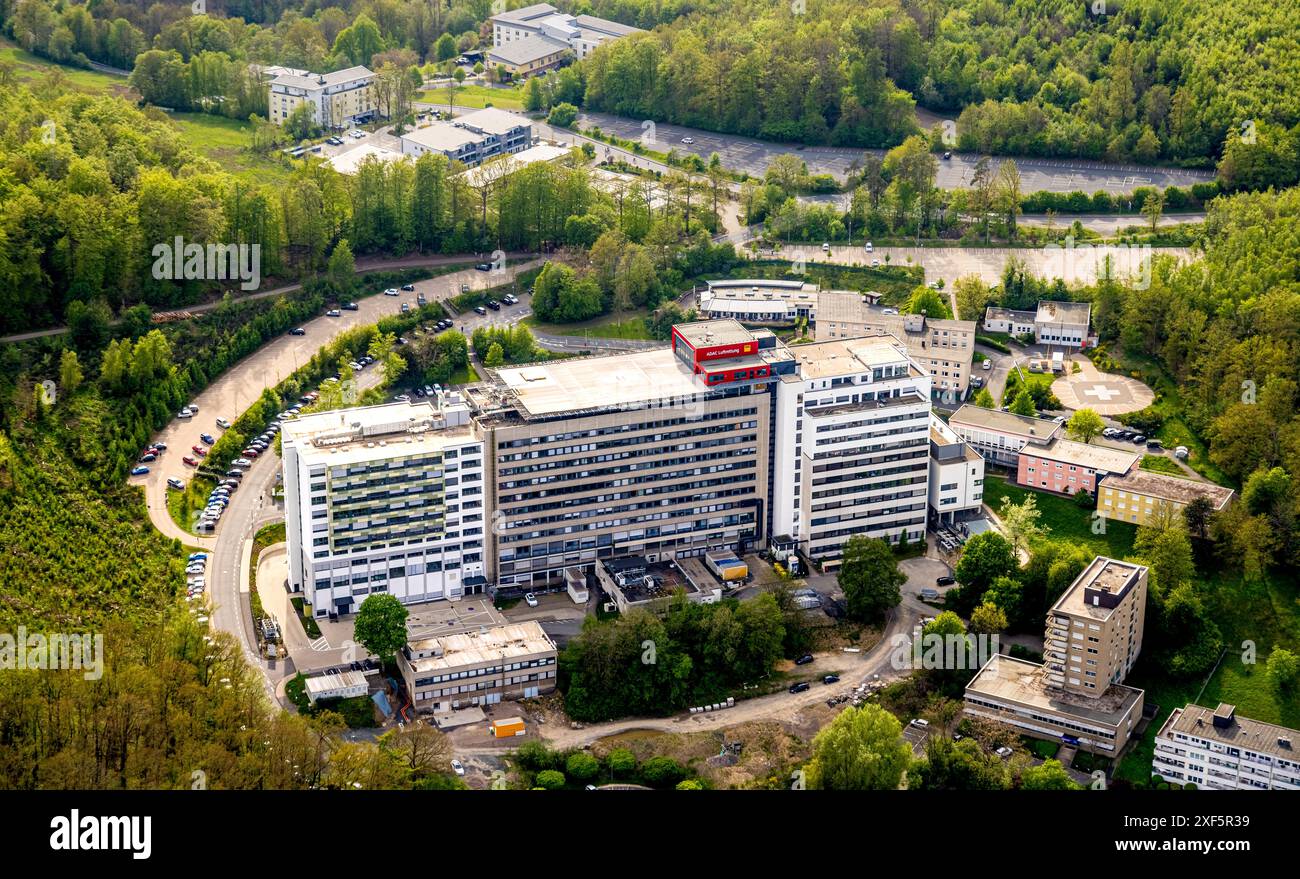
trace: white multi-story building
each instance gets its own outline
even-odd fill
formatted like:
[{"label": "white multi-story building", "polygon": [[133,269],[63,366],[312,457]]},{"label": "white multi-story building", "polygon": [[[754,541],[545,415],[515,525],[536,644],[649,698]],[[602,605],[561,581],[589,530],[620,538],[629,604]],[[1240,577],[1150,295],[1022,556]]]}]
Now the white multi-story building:
[{"label": "white multi-story building", "polygon": [[467,113],[450,122],[438,121],[410,130],[399,138],[403,155],[417,157],[426,152],[435,152],[473,167],[497,156],[521,153],[532,146],[532,123],[527,117],[496,108],[486,108]]},{"label": "white multi-story building", "polygon": [[984,477],[984,459],[940,419],[932,414],[930,418],[930,444],[928,497],[931,514],[940,521],[955,522],[959,514],[977,512],[981,509]]},{"label": "white multi-story building", "polygon": [[1202,790],[1300,790],[1300,754],[1295,750],[1300,731],[1237,716],[1233,705],[1221,704],[1214,711],[1194,704],[1173,710],[1156,735],[1152,773],[1172,781],[1195,784]]},{"label": "white multi-story building", "polygon": [[373,85],[375,74],[362,65],[326,74],[314,74],[283,68],[268,68],[264,75],[276,72],[268,84],[268,105],[269,121],[282,126],[296,108],[305,103],[312,105],[314,122],[321,127],[338,129],[373,118],[379,113]]},{"label": "white multi-story building", "polygon": [[366,407],[311,414],[286,422],[281,433],[291,590],[302,592],[314,615],[354,612],[370,593],[390,593],[406,603],[457,597],[482,591],[487,494],[484,473],[484,442],[466,404],[456,392],[443,392],[435,401]]},{"label": "white multi-story building", "polygon": [[533,589],[562,586],[566,571],[636,555],[660,565],[723,550],[743,551],[764,546],[773,535],[827,567],[838,567],[844,542],[856,534],[896,542],[922,540],[926,529],[930,456],[930,379],[895,339],[886,335],[786,347],[769,331],[748,329],[725,319],[674,326],[671,348],[490,370],[464,401],[445,393],[435,403],[396,404],[310,415],[285,423],[283,449],[291,583],[319,614],[354,611],[367,594],[382,590],[409,602],[460,597],[492,583],[499,587]]},{"label": "white multi-story building", "polygon": [[790,348],[797,364],[794,373],[781,376],[776,385],[773,455],[772,534],[791,538],[801,551],[827,568],[838,568],[845,540],[858,534],[894,542],[922,540],[926,526],[930,400],[930,379],[892,336],[820,342]]},{"label": "white multi-story building", "polygon": [[549,4],[541,3],[503,12],[492,16],[493,34],[493,50],[489,52],[489,60],[503,65],[513,74],[530,74],[554,67],[567,58],[585,59],[601,44],[641,31],[637,28],[589,15],[570,15]]}]

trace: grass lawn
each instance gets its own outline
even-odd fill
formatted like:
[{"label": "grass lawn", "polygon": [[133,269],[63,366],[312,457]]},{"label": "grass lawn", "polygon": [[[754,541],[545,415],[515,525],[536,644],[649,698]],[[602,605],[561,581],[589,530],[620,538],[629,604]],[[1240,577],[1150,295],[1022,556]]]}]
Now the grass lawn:
[{"label": "grass lawn", "polygon": [[453,386],[477,382],[480,378],[472,364],[467,363],[464,368],[453,373],[449,379],[448,384]]},{"label": "grass lawn", "polygon": [[1180,476],[1184,475],[1183,471],[1172,459],[1159,455],[1143,455],[1139,465],[1140,469]]},{"label": "grass lawn", "polygon": [[211,480],[197,476],[188,483],[183,491],[168,489],[166,496],[168,511],[175,524],[187,532],[193,533],[197,520],[194,514],[204,509],[209,495],[216,484]]},{"label": "grass lawn", "polygon": [[[512,110],[522,110],[524,106],[523,92],[521,87],[507,88],[496,88],[480,85],[463,85],[457,91],[454,106],[458,109],[480,109],[489,106]],[[414,98],[415,102],[442,104],[448,104],[448,90],[445,86],[418,92]]]},{"label": "grass lawn", "polygon": [[252,126],[246,121],[199,113],[175,113],[169,115],[187,141],[197,150],[219,164],[230,173],[257,182],[274,182],[287,181],[291,174],[291,165],[251,152],[247,148],[251,140]]},{"label": "grass lawn", "polygon": [[552,335],[585,336],[600,338],[652,340],[653,337],[643,315],[636,313],[625,312],[605,315],[583,322],[559,324],[544,323],[531,316],[524,320],[534,331]]},{"label": "grass lawn", "polygon": [[1123,559],[1132,553],[1137,526],[1125,522],[1107,521],[1105,534],[1093,534],[1093,510],[1081,508],[1071,499],[1022,487],[1000,476],[985,475],[984,500],[996,511],[1001,510],[1003,497],[1009,498],[1012,503],[1020,504],[1029,496],[1035,497],[1037,507],[1041,512],[1040,523],[1050,529],[1050,538],[1067,540],[1084,546],[1099,555]]},{"label": "grass lawn", "polygon": [[126,78],[87,69],[59,64],[24,51],[9,40],[0,38],[0,61],[7,61],[15,66],[14,72],[17,81],[30,85],[42,79],[53,69],[58,69],[69,84],[82,91],[124,95],[131,90]]}]

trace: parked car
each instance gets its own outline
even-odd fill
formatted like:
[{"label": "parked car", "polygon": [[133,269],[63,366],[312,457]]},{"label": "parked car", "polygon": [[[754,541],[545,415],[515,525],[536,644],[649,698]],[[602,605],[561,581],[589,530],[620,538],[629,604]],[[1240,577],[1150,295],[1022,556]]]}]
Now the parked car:
[{"label": "parked car", "polygon": [[457,776],[465,776],[465,769],[462,763],[457,759],[453,759],[450,764],[453,771]]},{"label": "parked car", "polygon": [[338,309],[331,309],[326,312],[326,316],[333,317],[340,317],[342,312]]},{"label": "parked car", "polygon": [[188,419],[192,417],[193,413],[187,408],[185,408],[178,413],[177,418],[182,419]]},{"label": "parked car", "polygon": [[836,683],[840,681],[840,677],[835,674],[827,674],[822,679],[824,684],[828,685]]},{"label": "parked car", "polygon": [[946,160],[950,160],[953,154],[949,151],[945,151],[943,155],[943,159]]},{"label": "parked car", "polygon": [[139,457],[139,462],[144,463],[150,463],[157,460],[157,456],[155,453],[147,452]]},{"label": "parked car", "polygon": [[529,607],[537,607],[539,604],[538,600],[534,593],[529,592],[524,597],[525,601]]},{"label": "parked car", "polygon": [[995,750],[996,755],[1004,759],[1010,757],[1014,752],[1010,747],[1002,746]]},{"label": "parked car", "polygon": [[230,428],[231,422],[224,418],[218,417],[215,422],[219,428],[226,429]]},{"label": "parked car", "polygon": [[183,463],[187,465],[196,467],[198,466],[198,462],[195,458],[188,456],[184,456],[182,459]]},{"label": "parked car", "polygon": [[250,447],[243,450],[240,454],[245,458],[250,459],[254,459],[258,457],[260,453],[258,450]]},{"label": "parked car", "polygon": [[305,336],[306,332],[304,328],[300,327],[289,330],[289,335],[296,336]]},{"label": "parked car", "polygon": [[1144,444],[1147,440],[1146,436],[1142,434],[1139,434],[1131,438],[1131,442],[1136,445]]},{"label": "parked car", "polygon": [[809,653],[805,653],[795,660],[795,665],[802,665],[812,663],[814,659],[813,655]]},{"label": "parked car", "polygon": [[1174,456],[1181,460],[1186,460],[1189,456],[1189,449],[1185,446],[1177,446],[1174,450]]},{"label": "parked car", "polygon": [[500,311],[501,305],[496,299],[490,300],[487,304],[488,308],[495,311]]},{"label": "parked car", "polygon": [[487,309],[483,306],[478,306],[474,308],[474,312],[484,317],[487,313]]},{"label": "parked car", "polygon": [[879,259],[873,258],[871,262],[871,267],[879,267],[881,263]]},{"label": "parked car", "polygon": [[236,468],[232,468],[225,472],[225,476],[234,479],[242,479],[244,473],[242,469]]},{"label": "parked car", "polygon": [[864,250],[868,253],[872,253],[874,249],[872,241],[867,241],[864,245]]},{"label": "parked car", "polygon": [[215,439],[211,434],[204,433],[200,435],[200,441],[206,444],[211,445],[215,443]]},{"label": "parked car", "polygon": [[399,291],[395,288],[388,288],[383,291],[385,296],[391,296],[395,297],[399,295]]},{"label": "parked car", "polygon": [[149,467],[145,466],[136,466],[131,471],[131,476],[139,476],[148,474],[150,471]]},{"label": "parked car", "polygon": [[689,136],[685,136],[680,139],[682,144],[690,145],[695,143],[695,139]]},{"label": "parked car", "polygon": [[171,477],[167,479],[167,485],[171,488],[178,490],[183,490],[185,486],[183,482],[179,478]]},{"label": "parked car", "polygon": [[1163,448],[1162,441],[1158,439],[1148,439],[1146,445],[1149,450],[1160,450]]},{"label": "parked car", "polygon": [[405,292],[415,292],[415,287],[411,284],[405,284],[407,285],[402,285],[400,289]]},{"label": "parked car", "polygon": [[947,586],[952,585],[956,582],[954,576],[941,576],[936,578],[936,585],[941,586]]},{"label": "parked car", "polygon": [[940,596],[937,590],[932,588],[927,587],[920,590],[919,594],[922,599],[930,601],[937,600]]},{"label": "parked car", "polygon": [[402,303],[400,308],[400,312],[405,313],[410,311],[410,303]]},{"label": "parked car", "polygon": [[242,457],[237,459],[233,462],[236,467],[248,467],[252,465],[252,460],[247,458]]},{"label": "parked car", "polygon": [[476,270],[484,272],[490,271],[492,267],[490,263],[478,263],[474,266]]},{"label": "parked car", "polygon": [[807,682],[801,682],[793,684],[789,689],[791,694],[804,692],[810,689],[810,684]]}]

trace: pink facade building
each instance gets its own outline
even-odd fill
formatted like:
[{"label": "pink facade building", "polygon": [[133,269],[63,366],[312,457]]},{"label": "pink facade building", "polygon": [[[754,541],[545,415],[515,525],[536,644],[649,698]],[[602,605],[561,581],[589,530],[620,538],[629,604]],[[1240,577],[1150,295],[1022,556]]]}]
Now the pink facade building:
[{"label": "pink facade building", "polygon": [[1127,473],[1137,462],[1139,456],[1134,452],[1058,439],[1048,445],[1026,445],[1019,452],[1017,482],[1025,487],[1071,495],[1082,489],[1095,496],[1098,481],[1106,475]]}]

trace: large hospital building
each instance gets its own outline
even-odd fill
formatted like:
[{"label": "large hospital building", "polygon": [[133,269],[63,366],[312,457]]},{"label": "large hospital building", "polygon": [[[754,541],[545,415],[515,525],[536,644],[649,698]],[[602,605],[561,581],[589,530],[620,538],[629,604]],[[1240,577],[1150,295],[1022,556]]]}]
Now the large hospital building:
[{"label": "large hospital building", "polygon": [[670,346],[641,352],[502,368],[461,396],[447,392],[430,401],[307,415],[285,424],[283,445],[292,587],[303,591],[315,614],[353,611],[369,592],[387,591],[411,602],[476,593],[488,585],[537,588],[563,583],[564,569],[635,555],[654,563],[725,549],[761,549],[775,537],[832,570],[838,566],[843,543],[852,535],[917,541],[925,534],[930,450],[930,377],[891,336],[825,341],[789,348],[766,330],[749,331],[732,319],[677,325]]}]

